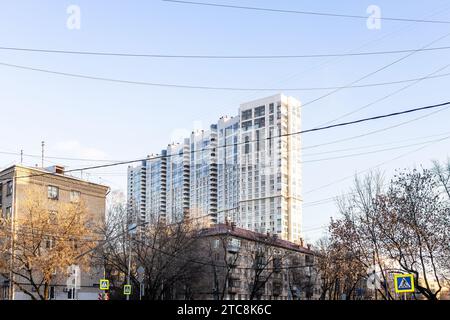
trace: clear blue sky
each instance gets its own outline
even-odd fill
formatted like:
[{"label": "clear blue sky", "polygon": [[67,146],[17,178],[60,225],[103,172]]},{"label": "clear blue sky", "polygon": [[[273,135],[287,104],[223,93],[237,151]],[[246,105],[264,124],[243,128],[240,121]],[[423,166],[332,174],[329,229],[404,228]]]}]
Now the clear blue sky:
[{"label": "clear blue sky", "polygon": [[[382,21],[381,30],[369,30],[364,20],[346,19],[183,5],[159,1],[16,1],[0,2],[0,46],[47,49],[176,54],[213,54],[224,55],[297,54],[395,50],[421,47],[449,33],[448,25]],[[175,89],[108,83],[91,80],[75,79],[0,66],[1,151],[40,154],[40,140],[46,140],[46,155],[117,160],[139,158],[162,149],[175,136],[201,125],[205,127],[223,115],[236,115],[239,103],[278,92],[236,92]],[[345,85],[398,59],[403,55],[285,60],[183,60],[80,56],[17,52],[0,50],[0,62],[54,70],[131,80],[197,85],[245,87],[305,87]],[[304,199],[306,203],[328,198],[348,191],[353,179],[343,179],[384,162],[381,168],[389,178],[395,169],[422,165],[430,167],[432,159],[445,160],[449,154],[450,141],[445,140],[415,152],[422,145],[352,157],[304,164]],[[388,148],[437,139],[449,131],[450,109],[387,131],[350,141],[304,150],[304,161]],[[444,0],[418,1],[255,1],[228,1],[229,4],[365,15],[368,5],[375,4],[381,8],[382,16],[450,20],[450,3]],[[390,86],[343,90],[303,108],[303,128],[311,128],[372,102],[406,85],[398,84]],[[450,77],[420,82],[381,102],[343,119],[347,120],[448,101]],[[448,50],[415,54],[360,83],[393,81],[424,76],[450,63]],[[388,127],[428,113],[424,113],[305,135],[304,148]],[[322,231],[315,228],[327,223],[336,210],[332,201],[318,206],[306,205],[304,209],[304,227],[308,239],[315,240]],[[113,189],[126,187],[126,166],[92,171],[90,180],[109,184]],[[73,3],[81,8],[81,30],[70,30],[66,27],[67,7]],[[432,135],[432,137],[358,150],[311,155],[307,154],[388,143]],[[286,92],[306,103],[328,92]],[[0,154],[0,167],[19,161],[19,157]],[[51,160],[74,168],[95,163]],[[436,42],[433,46],[450,46],[449,37]],[[39,159],[26,157],[25,164],[39,163]],[[336,181],[326,188],[316,189]]]}]

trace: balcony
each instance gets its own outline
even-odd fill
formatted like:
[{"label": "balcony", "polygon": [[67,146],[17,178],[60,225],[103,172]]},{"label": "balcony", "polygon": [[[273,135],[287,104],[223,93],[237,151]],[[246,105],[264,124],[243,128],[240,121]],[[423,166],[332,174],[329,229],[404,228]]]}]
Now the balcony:
[{"label": "balcony", "polygon": [[238,293],[241,285],[241,281],[239,277],[232,275],[231,274],[228,280],[228,293],[233,294],[234,294]]},{"label": "balcony", "polygon": [[237,241],[233,241],[234,239],[227,244],[227,251],[230,253],[238,253],[240,249],[240,241],[236,240]]}]

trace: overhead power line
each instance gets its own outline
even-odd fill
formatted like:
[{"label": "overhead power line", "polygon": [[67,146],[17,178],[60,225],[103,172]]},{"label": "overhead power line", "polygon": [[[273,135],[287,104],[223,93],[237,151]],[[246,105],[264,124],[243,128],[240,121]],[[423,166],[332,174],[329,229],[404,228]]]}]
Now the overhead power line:
[{"label": "overhead power line", "polygon": [[[49,156],[45,156],[45,159],[64,160],[71,161],[75,161],[96,162],[107,162],[105,163],[118,162],[122,160],[117,160],[97,159],[81,158],[63,157]],[[22,155],[26,157],[37,158],[42,158],[42,155],[31,154],[14,152],[4,151],[0,151],[0,154],[11,155]]]},{"label": "overhead power line", "polygon": [[[358,124],[366,122],[378,120],[422,111],[432,109],[442,108],[447,106],[450,107],[450,101],[448,102],[420,107],[387,114],[370,117],[336,124],[304,130],[266,138],[263,140],[278,139],[290,136],[321,131],[326,130]],[[67,173],[90,170],[129,164],[150,160],[174,157],[179,157],[184,152],[171,155],[158,156],[119,162],[116,163],[91,166],[73,169],[64,171]],[[261,141],[261,140],[254,139],[250,141],[234,143],[229,145],[222,145],[211,148],[190,151],[190,153],[203,152],[210,150],[216,150],[220,148],[231,147]],[[50,175],[55,173],[49,172],[28,175],[16,177],[15,179],[32,177],[37,176]]]},{"label": "overhead power line", "polygon": [[[428,138],[437,137],[450,134],[450,132],[444,132],[444,133],[429,135],[415,138],[407,139],[385,143],[366,145],[355,147],[348,148],[338,149],[328,151],[309,153],[303,153],[302,155],[303,157],[320,155],[338,153],[347,151],[351,151],[365,149],[390,145],[403,142],[414,141]],[[115,163],[124,161],[126,160],[109,160],[103,159],[81,158],[64,157],[54,156],[46,156],[45,159],[50,159],[70,161],[92,162],[96,162]],[[41,155],[16,152],[6,151],[0,151],[0,154],[19,156],[22,155],[26,157],[39,158],[43,157]],[[96,175],[127,175],[121,171],[119,172],[101,172]],[[403,144],[399,148],[405,147]]]},{"label": "overhead power line", "polygon": [[352,157],[369,155],[387,151],[391,151],[408,148],[415,146],[421,145],[428,144],[441,141],[446,140],[450,138],[450,136],[446,137],[429,141],[422,142],[399,146],[371,151],[358,153],[349,154],[340,156],[329,157],[325,158],[315,159],[310,160],[302,161],[302,163],[314,163],[332,160],[342,159]]},{"label": "overhead power line", "polygon": [[[355,88],[361,88],[385,86],[418,81],[445,77],[450,76],[450,73],[441,74],[437,75],[393,81],[364,84],[356,84],[344,86],[314,87],[282,88],[256,88],[234,87],[208,86],[192,85],[168,83],[151,82],[131,80],[103,77],[92,75],[72,73],[53,70],[0,62],[0,66],[8,67],[18,69],[68,77],[75,78],[92,80],[133,85],[147,86],[162,87],[184,89],[214,90],[223,91],[309,91],[332,90],[339,90]],[[321,97],[305,104],[308,105],[324,97],[324,96]],[[329,96],[330,94],[325,95]]]},{"label": "overhead power line", "polygon": [[71,55],[94,56],[128,57],[139,58],[156,58],[179,59],[233,59],[237,60],[244,59],[290,59],[313,58],[340,57],[370,56],[400,54],[402,53],[419,52],[445,51],[450,49],[450,46],[444,46],[427,48],[407,49],[376,51],[338,53],[296,54],[277,54],[255,55],[234,55],[190,54],[161,54],[121,52],[95,51],[64,50],[52,49],[45,49],[21,47],[0,46],[0,50],[7,51],[26,52]]},{"label": "overhead power line", "polygon": [[363,173],[365,173],[378,168],[386,164],[391,162],[402,158],[414,153],[422,150],[433,144],[449,139],[449,137],[447,137],[431,142],[426,145],[420,147],[411,151],[409,151],[393,158],[385,161],[361,171],[356,172],[355,174],[349,175],[331,182],[310,190],[309,190],[303,193],[305,194],[309,194],[326,188],[354,177]]},{"label": "overhead power line", "polygon": [[423,78],[413,82],[409,83],[404,86],[393,91],[367,104],[357,108],[345,113],[342,115],[335,118],[334,119],[321,124],[319,125],[327,125],[340,120],[348,116],[352,115],[370,107],[380,102],[390,98],[397,94],[410,88],[424,80],[435,75],[440,72],[446,69],[450,66],[450,64],[448,64],[428,74],[424,77]]},{"label": "overhead power line", "polygon": [[450,132],[445,132],[443,133],[430,135],[413,138],[387,142],[387,143],[374,144],[370,145],[366,145],[355,147],[339,149],[330,150],[326,151],[310,153],[304,153],[303,152],[302,157],[314,156],[328,154],[338,153],[342,152],[358,150],[384,146],[405,142],[415,141],[429,138],[438,137],[439,137],[450,134]]},{"label": "overhead power line", "polygon": [[375,130],[361,134],[348,137],[347,138],[339,139],[323,143],[307,146],[301,149],[304,150],[316,148],[334,144],[353,140],[371,135],[387,131],[401,126],[406,125],[411,123],[431,116],[449,109],[450,105],[441,109],[435,110],[431,112],[421,116],[405,121],[380,129]]},{"label": "overhead power line", "polygon": [[[256,11],[277,13],[296,14],[305,15],[320,16],[340,18],[361,19],[367,20],[369,17],[366,15],[342,14],[326,12],[309,11],[301,10],[292,10],[272,8],[257,7],[247,6],[242,6],[226,4],[206,2],[183,1],[181,0],[163,0],[161,1],[189,5],[204,6],[224,8],[234,9],[251,10]],[[430,20],[409,18],[387,17],[381,17],[376,19],[380,20],[402,22],[430,23],[437,24],[450,24],[450,21],[446,20]]]},{"label": "overhead power line", "polygon": [[[342,88],[338,88],[305,103],[301,106],[305,107],[337,93],[344,89],[348,88],[357,84],[364,80],[377,74],[403,61],[414,55],[417,52],[411,52],[379,68],[375,70],[364,75],[356,80],[352,81]],[[450,32],[449,32],[426,44],[421,48],[426,48],[450,36]],[[428,75],[431,76],[433,75]]]}]

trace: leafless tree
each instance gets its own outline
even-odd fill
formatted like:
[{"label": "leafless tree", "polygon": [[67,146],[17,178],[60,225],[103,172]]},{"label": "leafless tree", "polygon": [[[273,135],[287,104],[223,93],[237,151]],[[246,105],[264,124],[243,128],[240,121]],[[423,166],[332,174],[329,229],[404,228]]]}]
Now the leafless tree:
[{"label": "leafless tree", "polygon": [[[415,275],[415,288],[427,299],[436,299],[442,289],[443,283],[448,277],[448,248],[450,227],[449,204],[442,189],[447,190],[448,178],[446,171],[436,165],[434,171],[425,169],[398,172],[384,190],[379,174],[370,174],[364,178],[355,180],[355,187],[349,195],[340,198],[338,202],[340,218],[330,223],[330,243],[321,251],[324,262],[322,273],[326,275],[339,275],[338,281],[341,287],[343,279],[350,280],[348,288],[353,289],[352,283],[356,284],[362,279],[371,277],[370,270],[377,270],[380,286],[375,287],[375,298],[394,299],[393,284],[389,277],[389,273],[396,272],[411,273]],[[342,267],[350,266],[350,271],[358,274],[359,279],[350,279]],[[324,281],[325,290],[330,290],[330,284],[335,278]],[[349,298],[350,291],[341,289]],[[345,262],[344,266],[339,261]]]},{"label": "leafless tree", "polygon": [[442,288],[442,281],[448,273],[447,267],[442,259],[448,249],[450,226],[448,201],[443,201],[439,191],[439,184],[432,171],[426,169],[416,170],[409,172],[401,172],[395,176],[386,194],[378,196],[377,200],[379,211],[377,222],[377,231],[379,239],[383,244],[384,254],[398,264],[401,270],[415,275],[415,284],[418,291],[427,299],[436,300]]},{"label": "leafless tree", "polygon": [[[111,298],[123,299],[122,286],[128,282],[128,276],[132,287],[132,298],[136,299],[140,297],[141,280],[143,285],[142,299],[152,300],[175,299],[179,298],[188,299],[192,298],[191,284],[198,275],[199,263],[192,263],[198,254],[196,249],[197,239],[196,229],[187,221],[182,221],[178,223],[166,224],[163,219],[151,223],[137,222],[129,218],[136,216],[129,213],[124,205],[120,205],[112,208],[105,231],[105,245],[100,248],[98,255],[104,262],[107,275],[111,280],[111,287],[115,289]],[[138,271],[141,267],[144,271],[143,278],[139,280]]]}]

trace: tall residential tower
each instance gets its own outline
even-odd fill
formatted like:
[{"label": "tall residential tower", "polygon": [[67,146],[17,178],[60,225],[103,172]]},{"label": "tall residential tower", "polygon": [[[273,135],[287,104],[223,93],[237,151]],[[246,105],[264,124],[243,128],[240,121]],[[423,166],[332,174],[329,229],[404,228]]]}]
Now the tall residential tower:
[{"label": "tall residential tower", "polygon": [[298,133],[301,129],[301,103],[294,98],[279,94],[242,104],[239,109],[239,115],[232,117],[223,117],[206,130],[195,131],[180,144],[169,145],[158,157],[150,158],[145,164],[129,169],[129,203],[139,210],[140,215],[148,221],[154,221],[156,217],[163,217],[168,222],[176,222],[186,218],[193,219],[208,217],[211,223],[223,223],[227,220],[233,220],[239,227],[259,232],[269,232],[277,235],[286,240],[295,241],[301,239],[302,214],[301,186],[302,182],[301,159],[301,137]]}]

